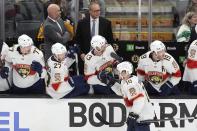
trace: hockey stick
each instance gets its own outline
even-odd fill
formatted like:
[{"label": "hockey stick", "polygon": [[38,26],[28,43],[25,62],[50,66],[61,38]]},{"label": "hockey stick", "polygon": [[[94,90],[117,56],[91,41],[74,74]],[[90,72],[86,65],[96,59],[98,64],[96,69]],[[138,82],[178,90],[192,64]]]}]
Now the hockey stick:
[{"label": "hockey stick", "polygon": [[7,77],[6,79],[9,89],[11,89],[11,86],[9,81]]},{"label": "hockey stick", "polygon": [[[192,120],[197,119],[197,117],[187,117],[183,118],[175,118],[161,119],[157,119],[143,120],[138,123],[148,123],[163,122],[170,121],[185,120]],[[116,126],[120,125],[120,126],[123,124],[119,123],[113,123],[109,122],[106,120],[97,112],[98,113],[95,113],[96,118],[99,120],[101,120],[99,121],[106,125],[116,125]]]},{"label": "hockey stick", "polygon": [[78,62],[78,54],[76,53],[74,54],[75,58],[75,63],[76,63],[75,67],[76,65],[76,69],[77,73],[76,71],[77,75],[79,75],[79,71]]}]

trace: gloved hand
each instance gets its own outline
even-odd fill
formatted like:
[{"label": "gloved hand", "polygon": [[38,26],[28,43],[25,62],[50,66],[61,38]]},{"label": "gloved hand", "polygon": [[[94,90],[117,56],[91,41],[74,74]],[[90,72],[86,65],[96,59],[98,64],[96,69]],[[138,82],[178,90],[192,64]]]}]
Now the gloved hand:
[{"label": "gloved hand", "polygon": [[163,84],[160,88],[161,92],[160,95],[162,96],[166,96],[171,94],[174,86],[173,85],[170,81],[165,81],[167,82]]},{"label": "gloved hand", "polygon": [[77,55],[79,52],[79,47],[76,43],[74,46],[69,46],[69,48],[67,56],[70,58],[75,59],[75,54],[74,56],[75,52]]},{"label": "gloved hand", "polygon": [[7,67],[3,67],[0,72],[1,77],[4,79],[8,78],[9,74],[8,76],[9,70],[9,68]]},{"label": "gloved hand", "polygon": [[136,127],[137,120],[139,117],[140,116],[132,112],[130,112],[128,118],[127,119],[127,123],[129,130],[130,130],[134,131],[135,129],[135,125]]},{"label": "gloved hand", "polygon": [[102,70],[104,71],[99,72],[97,76],[98,79],[103,83],[110,87],[113,86],[116,81],[111,72],[105,71],[107,70]]},{"label": "gloved hand", "polygon": [[42,69],[42,65],[38,62],[36,61],[32,61],[31,68],[32,70],[37,72],[41,78]]}]

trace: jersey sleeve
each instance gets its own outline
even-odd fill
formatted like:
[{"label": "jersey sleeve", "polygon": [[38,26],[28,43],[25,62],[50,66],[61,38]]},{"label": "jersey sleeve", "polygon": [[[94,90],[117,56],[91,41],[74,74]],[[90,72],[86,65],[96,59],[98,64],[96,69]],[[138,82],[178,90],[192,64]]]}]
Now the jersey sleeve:
[{"label": "jersey sleeve", "polygon": [[85,57],[84,70],[85,78],[86,80],[91,76],[96,74],[96,69],[94,65],[92,64],[93,62],[93,56],[92,55],[88,53]]},{"label": "jersey sleeve", "polygon": [[177,85],[181,79],[181,72],[179,66],[175,60],[171,55],[167,55],[168,58],[165,58],[166,63],[165,64],[166,69],[167,71],[170,75],[169,81],[173,84],[173,86]]},{"label": "jersey sleeve", "polygon": [[45,79],[45,78],[47,74],[47,73],[44,60],[44,56],[42,52],[42,50],[41,52],[38,48],[34,47],[33,48],[33,52],[32,52],[34,55],[37,62],[39,62],[42,66],[43,67],[42,70],[41,78],[44,79]]},{"label": "jersey sleeve", "polygon": [[144,81],[145,79],[145,71],[144,62],[147,56],[147,54],[143,54],[145,55],[140,56],[140,58],[138,62],[137,70],[137,74],[139,81]]},{"label": "jersey sleeve", "polygon": [[66,59],[66,64],[68,68],[75,62],[75,59],[73,59],[68,57],[64,58]]},{"label": "jersey sleeve", "polygon": [[5,57],[8,51],[9,51],[9,47],[8,46],[6,43],[3,43],[2,49],[0,53],[1,53],[1,60],[5,59]]}]

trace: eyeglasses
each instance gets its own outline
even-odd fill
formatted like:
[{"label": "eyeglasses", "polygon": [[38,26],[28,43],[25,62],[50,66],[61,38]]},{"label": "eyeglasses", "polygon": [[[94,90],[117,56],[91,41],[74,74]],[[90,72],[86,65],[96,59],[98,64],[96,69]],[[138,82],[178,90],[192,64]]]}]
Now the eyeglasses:
[{"label": "eyeglasses", "polygon": [[100,12],[100,10],[90,10],[93,12]]}]

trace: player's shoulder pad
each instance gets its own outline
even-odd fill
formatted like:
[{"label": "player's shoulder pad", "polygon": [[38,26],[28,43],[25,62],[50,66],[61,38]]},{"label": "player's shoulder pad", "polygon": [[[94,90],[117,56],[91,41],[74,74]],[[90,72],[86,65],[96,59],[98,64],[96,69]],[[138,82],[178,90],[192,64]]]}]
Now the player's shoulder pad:
[{"label": "player's shoulder pad", "polygon": [[140,60],[141,60],[145,59],[149,57],[150,52],[147,52],[145,53],[140,56]]},{"label": "player's shoulder pad", "polygon": [[172,62],[174,59],[170,54],[166,53],[165,54],[164,59],[165,61]]},{"label": "player's shoulder pad", "polygon": [[32,52],[33,54],[38,56],[43,57],[43,52],[36,47],[34,46],[32,46]]},{"label": "player's shoulder pad", "polygon": [[90,63],[93,59],[94,55],[90,52],[89,53],[85,55],[85,63]]},{"label": "player's shoulder pad", "polygon": [[115,52],[113,47],[111,46],[113,45],[107,44],[106,45],[106,50],[110,52]]},{"label": "player's shoulder pad", "polygon": [[130,85],[134,85],[132,87],[136,85],[137,82],[138,84],[138,77],[137,76],[133,76],[131,77],[126,81],[127,85],[132,86]]}]

